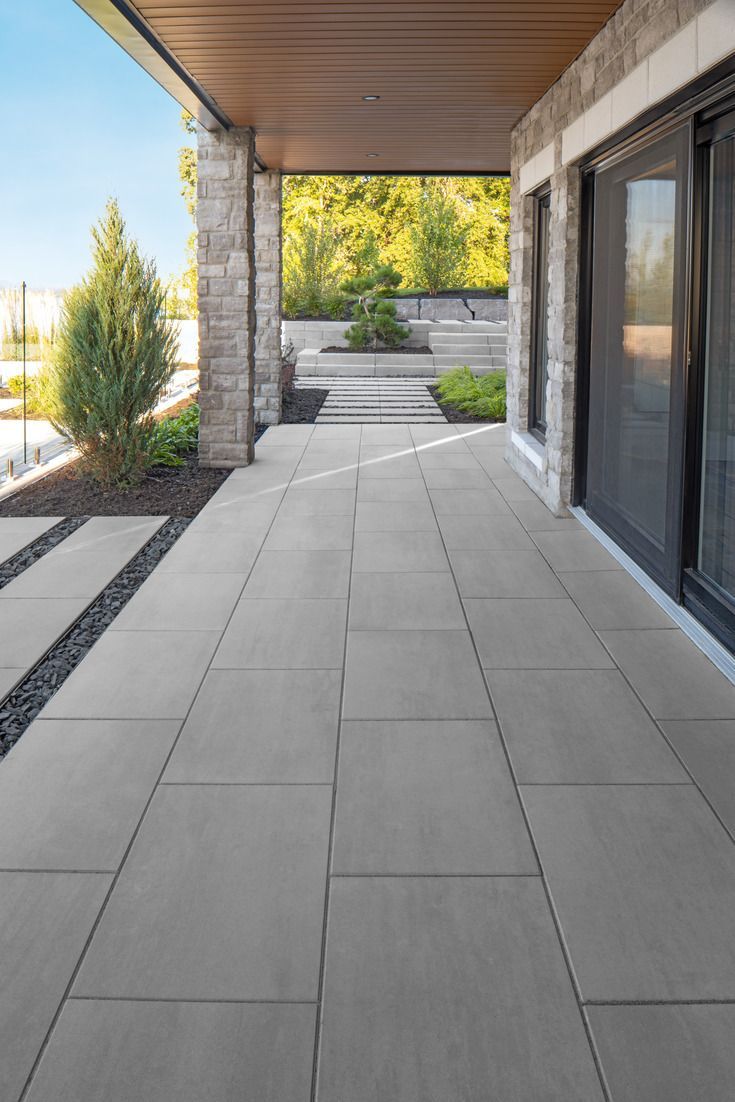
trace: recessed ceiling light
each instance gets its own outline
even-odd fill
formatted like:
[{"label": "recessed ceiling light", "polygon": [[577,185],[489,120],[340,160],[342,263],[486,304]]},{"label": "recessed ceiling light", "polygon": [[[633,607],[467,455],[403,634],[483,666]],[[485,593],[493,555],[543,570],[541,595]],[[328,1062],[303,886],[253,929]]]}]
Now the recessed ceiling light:
[{"label": "recessed ceiling light", "polygon": [[364,101],[369,102],[376,101],[380,99],[379,95],[372,94],[368,95],[364,95],[362,98]]},{"label": "recessed ceiling light", "polygon": [[366,153],[366,156],[370,158],[374,158],[379,157],[379,153],[375,152],[370,152]]}]

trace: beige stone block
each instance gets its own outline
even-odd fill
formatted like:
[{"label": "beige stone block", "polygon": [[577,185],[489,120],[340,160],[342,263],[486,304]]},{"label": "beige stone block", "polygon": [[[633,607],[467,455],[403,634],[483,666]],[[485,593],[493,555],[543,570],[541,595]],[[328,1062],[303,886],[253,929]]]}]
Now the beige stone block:
[{"label": "beige stone block", "polygon": [[735,0],[717,0],[697,17],[697,67],[700,72],[705,70],[735,51]]},{"label": "beige stone block", "polygon": [[648,59],[638,66],[612,90],[612,128],[616,130],[632,119],[646,108],[648,93]]},{"label": "beige stone block", "polygon": [[697,22],[693,20],[671,39],[652,53],[649,59],[649,75],[648,104],[654,104],[693,79],[697,71]]}]

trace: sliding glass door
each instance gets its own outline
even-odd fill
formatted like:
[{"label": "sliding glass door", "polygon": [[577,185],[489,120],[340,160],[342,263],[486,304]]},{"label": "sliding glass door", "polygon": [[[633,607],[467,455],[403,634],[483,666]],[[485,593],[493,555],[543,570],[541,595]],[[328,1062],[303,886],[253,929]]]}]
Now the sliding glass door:
[{"label": "sliding glass door", "polygon": [[604,166],[595,172],[594,190],[588,438],[585,503],[589,514],[669,592],[678,595],[680,585],[685,369],[686,264],[690,129],[684,126]]},{"label": "sliding glass door", "polygon": [[698,153],[700,160],[698,208],[700,212],[701,244],[697,259],[700,266],[699,324],[695,326],[695,366],[699,404],[694,414],[697,454],[692,457],[696,473],[691,511],[694,533],[684,585],[686,601],[696,608],[711,628],[733,645],[735,636],[735,272],[735,113],[730,113],[702,126],[698,132]]}]

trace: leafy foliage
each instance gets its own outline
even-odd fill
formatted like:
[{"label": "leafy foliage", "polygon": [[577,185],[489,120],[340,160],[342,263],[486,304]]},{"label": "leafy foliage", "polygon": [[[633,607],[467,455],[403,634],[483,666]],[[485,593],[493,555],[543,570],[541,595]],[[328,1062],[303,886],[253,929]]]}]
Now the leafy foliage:
[{"label": "leafy foliage", "polygon": [[[166,314],[169,318],[196,319],[198,311],[197,294],[197,260],[196,253],[197,243],[196,230],[193,228],[187,239],[185,251],[185,266],[179,277],[170,281],[167,290]],[[179,148],[178,157],[178,168],[181,185],[181,194],[184,199],[187,211],[194,224],[196,216],[197,190],[197,150],[189,145]],[[190,114],[184,110],[181,115],[181,127],[189,135],[194,135],[196,131],[196,122]]]},{"label": "leafy foliage", "polygon": [[283,309],[288,315],[303,314],[312,316],[336,310],[339,319],[344,313],[344,300],[339,297],[339,284],[343,274],[343,266],[341,261],[339,236],[330,218],[320,216],[294,225],[288,233],[284,241],[283,286]]},{"label": "leafy foliage", "polygon": [[345,334],[351,349],[359,351],[372,346],[375,350],[381,342],[389,347],[397,347],[409,334],[409,330],[396,322],[396,306],[386,299],[394,294],[402,279],[401,275],[389,265],[381,265],[370,275],[357,275],[341,284],[341,290],[353,300],[353,324],[346,330]]},{"label": "leafy foliage", "polygon": [[452,370],[439,377],[436,387],[440,402],[445,402],[463,411],[478,417],[502,421],[506,420],[506,371],[497,371],[481,376],[474,376],[469,367],[463,366]]},{"label": "leafy foliage", "polygon": [[78,448],[85,471],[104,484],[124,487],[138,480],[149,463],[153,428],[153,411],[176,366],[176,342],[162,314],[164,292],[153,264],[141,257],[137,245],[128,238],[118,204],[111,200],[102,221],[93,230],[93,267],[85,279],[65,296],[59,336],[49,373],[47,390],[50,419],[54,426]]},{"label": "leafy foliage", "polygon": [[[32,417],[42,417],[46,415],[48,401],[46,392],[47,384],[47,375],[43,370],[33,375],[28,375],[26,379],[26,413]],[[23,375],[10,376],[7,382],[7,387],[13,397],[22,398],[23,394]]]},{"label": "leafy foliage", "polygon": [[184,456],[197,450],[199,430],[200,408],[196,403],[185,408],[177,417],[169,417],[157,422],[152,434],[150,454],[150,466],[178,467],[184,465]]},{"label": "leafy foliage", "polygon": [[412,248],[411,267],[411,277],[417,285],[425,286],[431,295],[436,295],[440,290],[463,286],[467,264],[466,246],[470,228],[467,221],[463,220],[456,204],[438,182],[433,182],[422,198],[418,210],[416,220],[410,227],[410,236]]},{"label": "leafy foliage", "polygon": [[[288,270],[291,249],[296,246],[305,226],[320,221],[329,228],[338,246],[337,255],[345,277],[368,274],[381,263],[388,263],[414,281],[412,226],[418,225],[421,206],[436,193],[440,193],[456,217],[456,225],[467,231],[464,244],[465,266],[460,280],[466,287],[491,288],[501,292],[508,289],[509,182],[507,178],[452,178],[357,176],[284,176],[283,187],[284,265]],[[293,296],[285,295],[284,313],[292,313]],[[328,312],[322,303],[318,313]],[[417,285],[427,290],[422,279]]]}]

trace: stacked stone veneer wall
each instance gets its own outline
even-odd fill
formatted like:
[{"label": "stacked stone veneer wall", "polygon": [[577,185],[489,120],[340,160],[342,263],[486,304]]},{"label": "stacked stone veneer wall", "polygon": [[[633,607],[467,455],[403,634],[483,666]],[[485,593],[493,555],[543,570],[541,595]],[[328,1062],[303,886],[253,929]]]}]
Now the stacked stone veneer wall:
[{"label": "stacked stone veneer wall", "polygon": [[253,459],[255,352],[254,139],[251,129],[209,132],[198,127],[198,187],[197,196],[200,401],[201,409],[199,455],[202,466],[235,467],[248,464]]},{"label": "stacked stone veneer wall", "polygon": [[[580,156],[735,51],[735,0],[626,0],[585,50],[514,128],[511,141],[511,255],[508,324],[508,461],[556,512],[569,502],[572,494],[577,364],[577,313],[580,249]],[[548,180],[551,188],[549,269],[547,428],[545,445],[528,433],[534,248],[534,189]]]},{"label": "stacked stone veneer wall", "polygon": [[254,398],[255,421],[261,424],[277,424],[281,414],[281,277],[282,271],[281,221],[282,181],[280,172],[270,171],[254,174],[254,208],[256,287],[255,375]]}]

